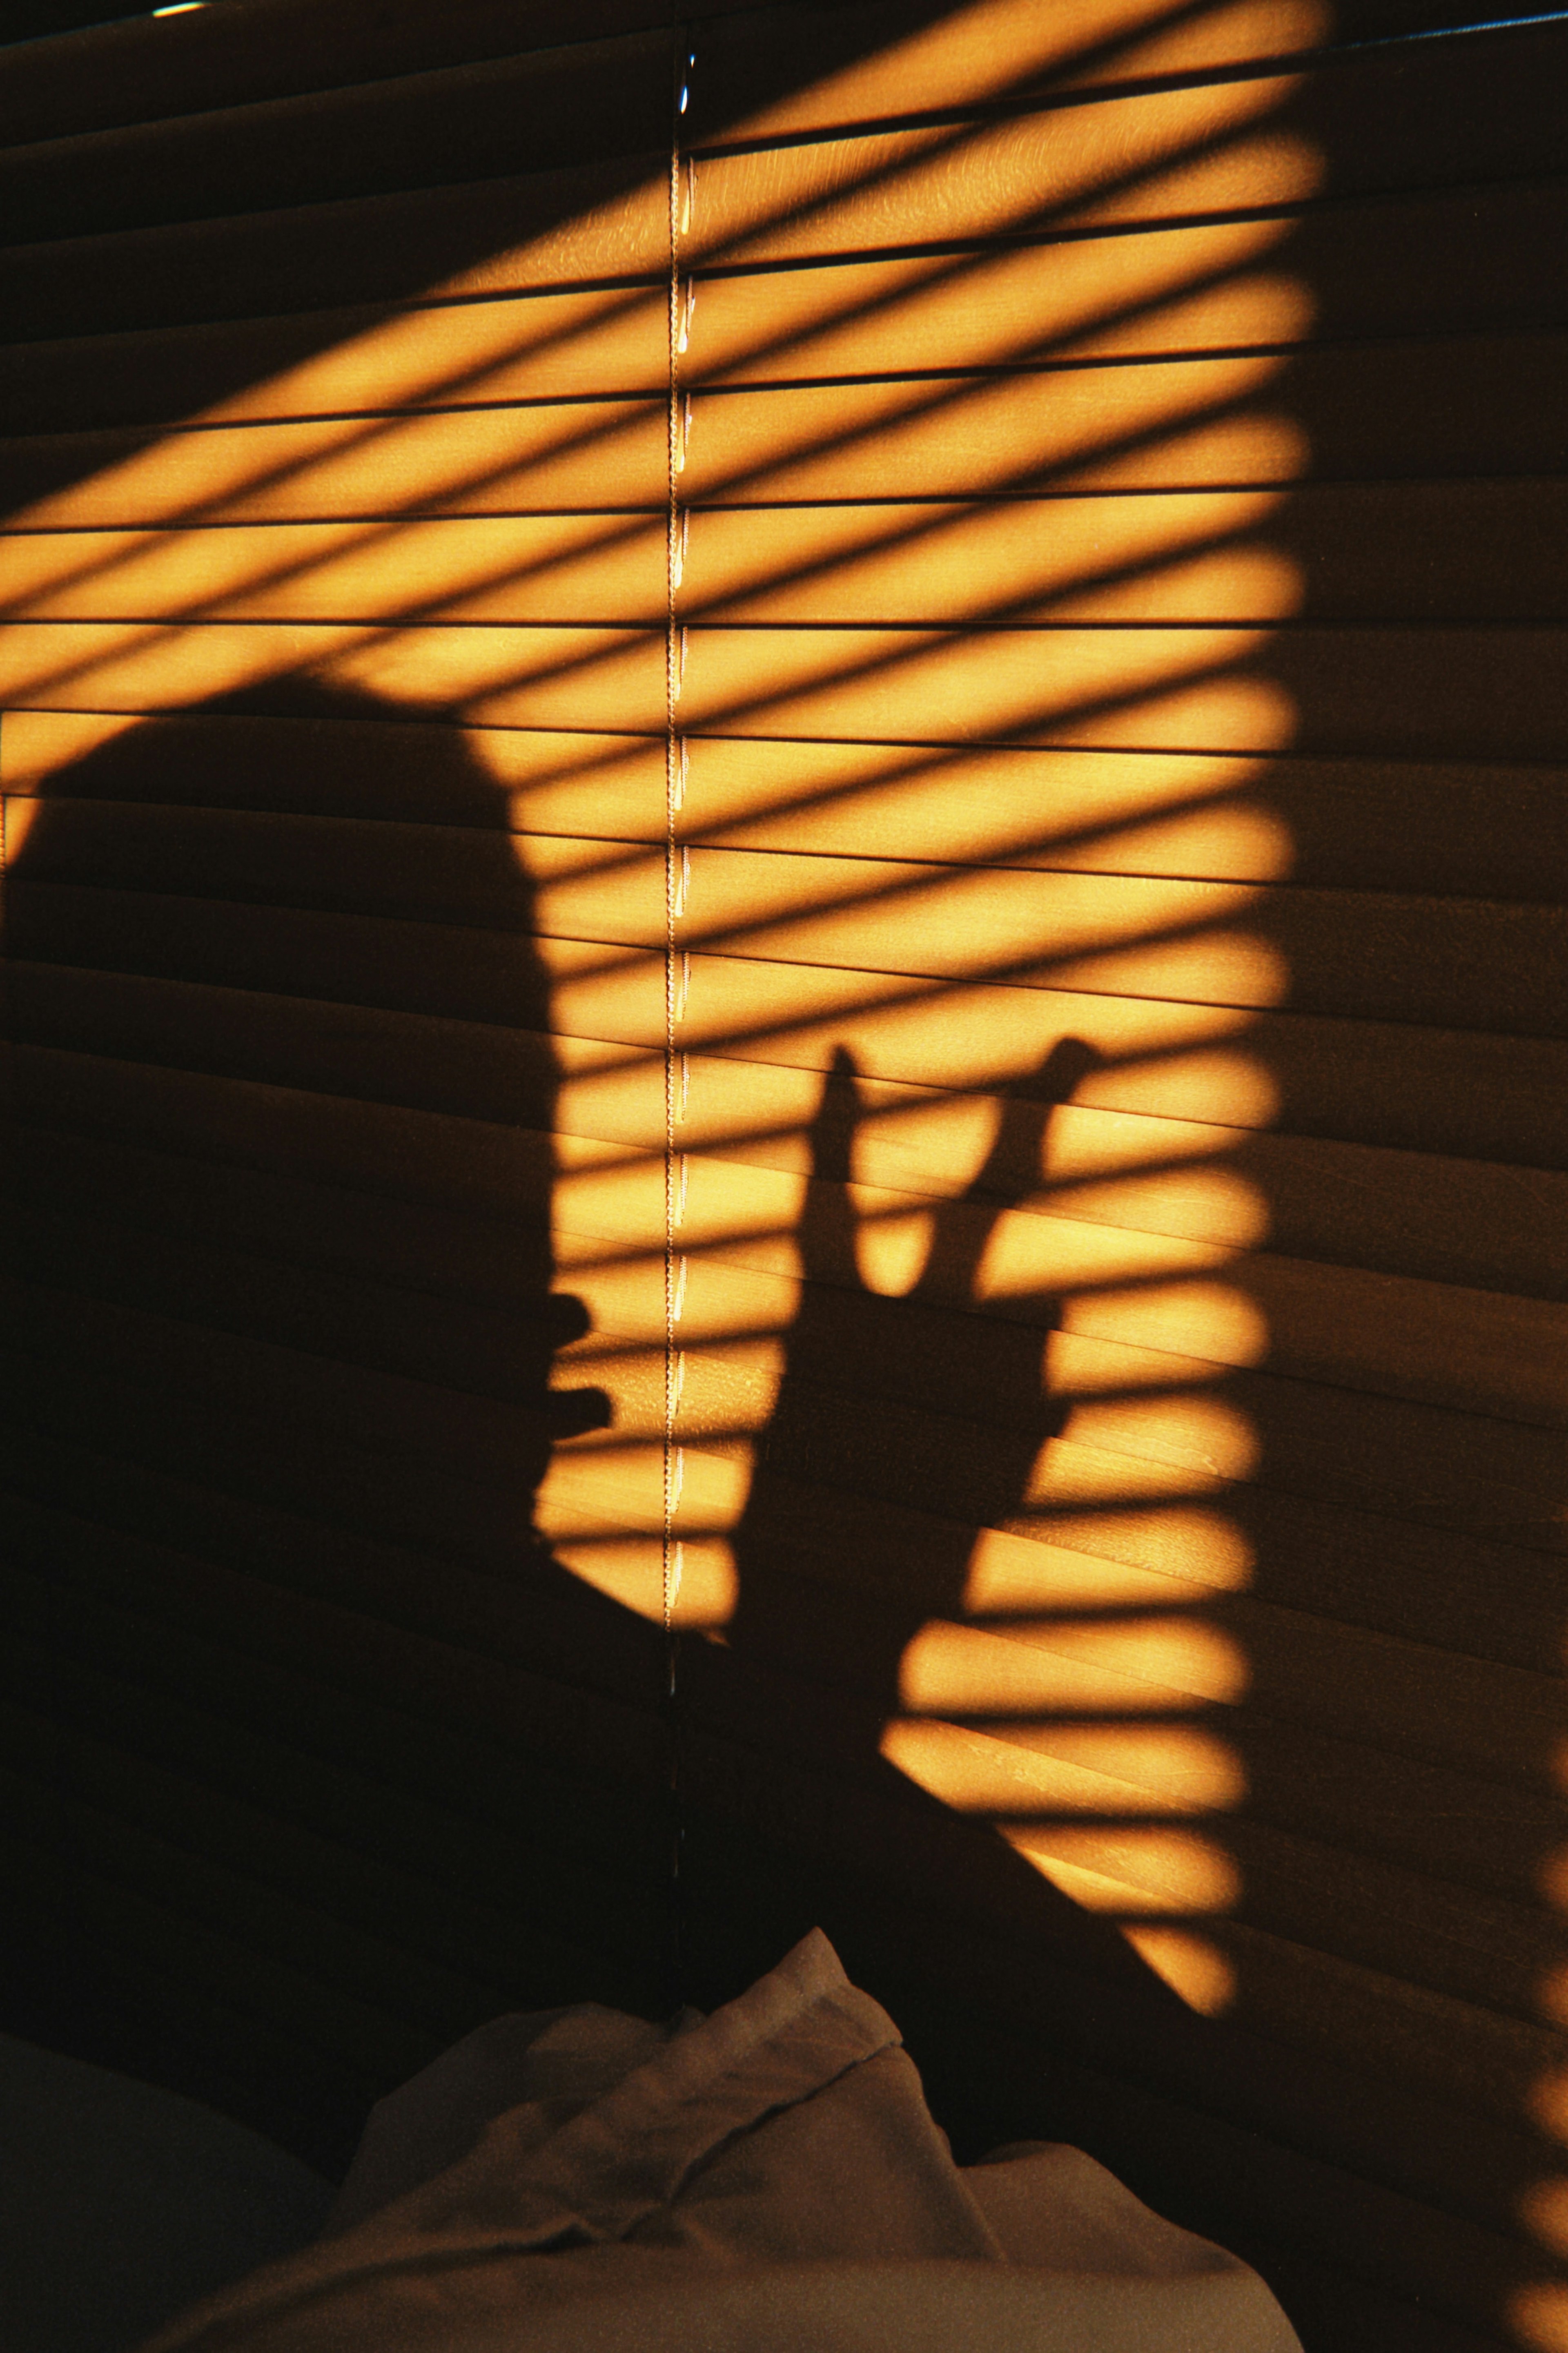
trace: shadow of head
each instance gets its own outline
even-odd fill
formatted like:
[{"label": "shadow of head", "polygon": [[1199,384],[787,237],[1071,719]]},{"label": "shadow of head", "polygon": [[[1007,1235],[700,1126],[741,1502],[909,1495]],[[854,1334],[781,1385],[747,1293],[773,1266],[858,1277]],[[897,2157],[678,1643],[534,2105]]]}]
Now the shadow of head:
[{"label": "shadow of head", "polygon": [[[552,1133],[557,1078],[531,885],[510,831],[509,800],[464,733],[355,690],[297,681],[139,721],[73,713],[29,721],[42,752],[9,842],[5,933],[16,1093],[6,1181],[17,1210],[12,1264],[28,1281],[29,1404],[140,1457],[141,1398],[172,1385],[198,1464],[205,1422],[284,1426],[300,1460],[342,1439],[400,1457],[401,1476],[434,1460],[531,1491],[545,1472],[552,1439],[608,1419],[601,1392],[550,1393],[552,1352],[588,1329],[581,1302],[551,1294]],[[291,1378],[276,1351],[299,1352]]]}]

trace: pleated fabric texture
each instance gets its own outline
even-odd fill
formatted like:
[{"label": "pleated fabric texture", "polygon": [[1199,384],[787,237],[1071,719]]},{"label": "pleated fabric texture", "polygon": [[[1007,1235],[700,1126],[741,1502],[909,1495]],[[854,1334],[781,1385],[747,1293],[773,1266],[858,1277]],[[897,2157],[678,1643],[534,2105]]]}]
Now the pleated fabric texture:
[{"label": "pleated fabric texture", "polygon": [[731,2000],[816,1924],[899,2022],[961,2155],[1016,2137],[1078,2143],[1155,2206],[1259,2265],[1312,2350],[1568,2346],[1568,1831],[1563,1776],[1564,914],[1565,25],[1405,0],[1019,0],[667,11],[652,0],[216,0],[4,47],[0,608],[5,1066],[4,1987],[9,2027],[195,2094],[340,2173],[372,2102],[495,2014],[589,2000],[648,2017]]},{"label": "pleated fabric texture", "polygon": [[627,2343],[738,2353],[759,2345],[861,2353],[983,2342],[1002,2353],[1153,2353],[1182,2340],[1217,2353],[1300,2353],[1300,2344],[1255,2272],[1152,2213],[1080,2151],[1036,2143],[959,2169],[931,2118],[892,2021],[845,1978],[826,1938],[815,1931],[764,1978],[708,2020],[688,2010],[668,2032],[604,2009],[505,2018],[465,2041],[375,2114],[344,2190],[381,2189],[311,2245],[187,2311],[153,2339],[148,2353],[213,2348],[447,2348],[453,2353],[500,2341],[537,2353],[616,2353]]}]

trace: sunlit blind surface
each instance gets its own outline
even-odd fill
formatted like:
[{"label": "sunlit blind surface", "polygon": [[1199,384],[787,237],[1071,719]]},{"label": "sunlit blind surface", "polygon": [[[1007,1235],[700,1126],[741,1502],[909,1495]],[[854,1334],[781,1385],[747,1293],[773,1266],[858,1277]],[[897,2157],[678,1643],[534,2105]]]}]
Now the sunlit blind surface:
[{"label": "sunlit blind surface", "polygon": [[1026,2135],[1081,2142],[1157,2204],[1261,2263],[1312,2350],[1568,2347],[1568,1824],[1563,1780],[1563,1007],[1564,27],[1379,0],[1004,0],[760,10],[219,0],[0,51],[5,112],[0,681],[7,1028],[4,1851],[15,2021],[214,2098],[332,2167],[375,2095],[496,2010],[593,1998],[647,2011],[726,1998],[816,1921],[900,2020],[962,2154]]}]

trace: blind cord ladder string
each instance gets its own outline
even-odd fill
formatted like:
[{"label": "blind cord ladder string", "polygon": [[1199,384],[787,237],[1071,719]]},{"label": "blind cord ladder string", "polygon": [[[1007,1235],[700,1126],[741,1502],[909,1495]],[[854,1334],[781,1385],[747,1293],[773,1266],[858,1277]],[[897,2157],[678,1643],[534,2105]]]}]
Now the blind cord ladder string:
[{"label": "blind cord ladder string", "polygon": [[670,148],[668,176],[666,627],[665,631],[665,912],[663,1083],[664,1133],[664,1323],[661,1581],[665,1657],[665,1694],[669,1739],[671,1968],[679,1999],[684,1999],[686,1959],[681,1917],[681,1802],[677,1685],[679,1641],[673,1617],[681,1580],[681,1545],[674,1533],[682,1465],[675,1434],[681,1368],[676,1331],[679,1311],[677,1236],[680,1217],[680,1171],[676,1132],[679,1117],[676,1039],[679,979],[677,926],[682,905],[684,879],[677,837],[685,754],[677,723],[682,650],[677,604],[684,556],[684,522],[678,499],[683,434],[679,364],[684,324],[680,271],[682,122],[689,100],[689,73],[694,61],[685,26],[672,27]]}]

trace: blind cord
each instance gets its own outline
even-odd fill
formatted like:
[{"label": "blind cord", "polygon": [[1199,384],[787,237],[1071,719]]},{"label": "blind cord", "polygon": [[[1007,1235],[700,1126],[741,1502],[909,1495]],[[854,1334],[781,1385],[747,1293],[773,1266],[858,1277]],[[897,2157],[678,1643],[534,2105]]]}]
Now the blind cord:
[{"label": "blind cord", "polygon": [[680,1581],[681,1548],[675,1531],[682,1463],[676,1436],[680,1366],[677,1335],[679,1309],[677,1239],[680,1215],[680,1170],[676,1131],[679,1116],[676,1035],[679,1011],[678,923],[682,900],[682,869],[677,836],[685,751],[677,730],[682,649],[678,604],[684,554],[684,527],[678,497],[683,428],[679,364],[684,322],[680,270],[682,120],[689,104],[693,58],[685,26],[675,26],[671,63],[671,127],[668,195],[667,543],[665,812],[664,1125],[664,1361],[661,1574],[666,1704],[669,1739],[671,1965],[678,1998],[684,2000],[686,1968],[681,1878],[682,1835],[678,1676],[679,1647],[673,1614]]}]

